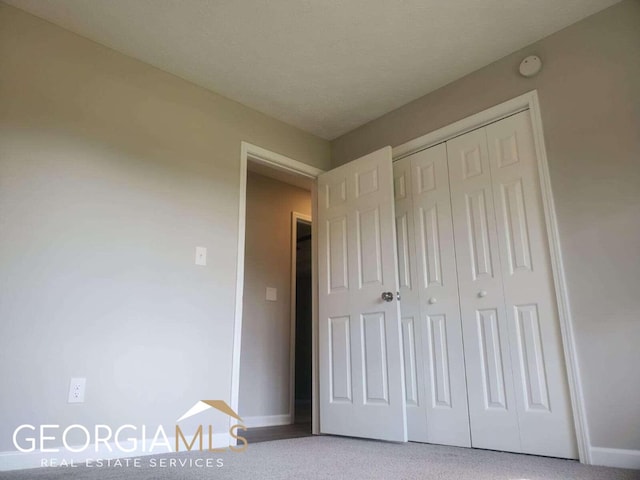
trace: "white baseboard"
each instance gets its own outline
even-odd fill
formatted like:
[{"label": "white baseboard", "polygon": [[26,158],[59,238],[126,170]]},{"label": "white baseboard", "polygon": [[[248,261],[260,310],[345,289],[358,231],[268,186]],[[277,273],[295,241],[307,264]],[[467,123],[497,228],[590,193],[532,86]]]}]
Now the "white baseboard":
[{"label": "white baseboard", "polygon": [[292,423],[291,416],[290,414],[284,414],[280,415],[260,416],[247,417],[243,417],[243,422],[245,427],[250,428],[272,426],[287,425]]},{"label": "white baseboard", "polygon": [[590,449],[592,465],[597,465],[633,469],[640,469],[640,450],[615,449],[611,448],[591,447]]},{"label": "white baseboard", "polygon": [[[43,461],[47,460],[50,465],[51,459],[55,459],[58,465],[63,459],[67,464],[71,462],[75,465],[80,465],[90,461],[114,459],[136,458],[153,455],[177,453],[173,450],[169,451],[165,448],[157,448],[150,452],[151,441],[147,440],[144,445],[138,444],[136,449],[130,452],[123,452],[116,447],[115,443],[110,443],[111,450],[103,444],[99,444],[98,453],[92,447],[80,452],[72,452],[60,447],[60,451],[51,453],[38,451],[30,452],[8,451],[0,453],[0,471],[21,470],[26,469],[39,468],[43,466]],[[229,446],[231,437],[227,433],[212,434],[212,448],[223,448]],[[133,445],[126,442],[120,442],[124,448],[130,449]],[[169,445],[175,445],[175,437],[168,438]]]}]

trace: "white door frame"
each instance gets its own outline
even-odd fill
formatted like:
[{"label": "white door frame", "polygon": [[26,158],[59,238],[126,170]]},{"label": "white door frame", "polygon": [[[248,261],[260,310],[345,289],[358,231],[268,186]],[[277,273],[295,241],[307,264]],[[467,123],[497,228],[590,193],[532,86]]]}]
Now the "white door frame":
[{"label": "white door frame", "polygon": [[[249,160],[268,166],[274,169],[302,176],[313,180],[312,189],[312,217],[316,217],[316,201],[317,195],[315,178],[325,171],[309,165],[249,143],[241,141],[238,231],[235,312],[232,357],[232,368],[230,406],[234,411],[238,412],[239,394],[240,368],[243,304],[245,249],[246,215],[247,164]],[[312,222],[312,433],[317,434],[319,430],[318,392],[317,309],[317,238],[315,223]]]},{"label": "white door frame", "polygon": [[[295,423],[295,375],[296,353],[296,329],[297,323],[296,306],[297,284],[297,224],[298,220],[308,223],[313,228],[312,217],[295,211],[291,213],[291,279],[290,284],[291,288],[290,295],[290,317],[291,321],[290,332],[290,391],[289,416],[292,423]],[[314,272],[312,268],[312,283]],[[314,309],[312,304],[312,319]],[[312,336],[314,334],[312,325]],[[312,245],[313,243],[313,233],[312,235]]]},{"label": "white door frame", "polygon": [[393,157],[394,161],[466,133],[519,112],[528,111],[530,116],[535,146],[546,227],[548,236],[555,291],[557,300],[560,326],[578,448],[580,462],[587,464],[592,464],[589,436],[585,413],[585,407],[571,315],[562,258],[556,215],[552,192],[537,91],[533,90],[510,100],[393,148]]}]

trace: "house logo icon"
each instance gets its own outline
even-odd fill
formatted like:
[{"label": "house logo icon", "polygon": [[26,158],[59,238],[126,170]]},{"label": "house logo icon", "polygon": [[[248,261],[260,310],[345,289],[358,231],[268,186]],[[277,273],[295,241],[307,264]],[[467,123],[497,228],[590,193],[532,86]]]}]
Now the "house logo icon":
[{"label": "house logo icon", "polygon": [[[182,442],[187,451],[191,451],[197,443],[200,451],[204,450],[204,444],[206,440],[208,444],[207,451],[222,451],[227,448],[235,452],[242,452],[247,448],[248,444],[247,439],[238,434],[238,430],[246,430],[243,424],[242,418],[223,400],[201,400],[196,403],[180,417],[177,419],[175,427],[176,434],[175,439],[175,452],[180,451],[180,443]],[[239,422],[229,428],[228,433],[223,435],[226,446],[221,449],[215,445],[213,426],[200,424],[192,435],[191,440],[187,440],[188,435],[185,435],[181,428],[178,424],[184,420],[195,416],[210,409],[216,410],[238,421]],[[239,442],[241,446],[236,446],[236,442]]]},{"label": "house logo icon", "polygon": [[177,420],[177,423],[212,408],[217,410],[241,422],[243,421],[240,416],[223,400],[200,400],[195,404]]}]

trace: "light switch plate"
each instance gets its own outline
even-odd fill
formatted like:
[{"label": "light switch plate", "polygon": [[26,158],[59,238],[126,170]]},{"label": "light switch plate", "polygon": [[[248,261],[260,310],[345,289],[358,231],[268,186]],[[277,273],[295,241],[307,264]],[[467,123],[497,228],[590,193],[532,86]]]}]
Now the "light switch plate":
[{"label": "light switch plate", "polygon": [[201,266],[206,266],[207,249],[204,247],[196,247],[195,254],[195,264]]},{"label": "light switch plate", "polygon": [[269,301],[277,301],[277,288],[273,287],[266,287],[266,300]]}]

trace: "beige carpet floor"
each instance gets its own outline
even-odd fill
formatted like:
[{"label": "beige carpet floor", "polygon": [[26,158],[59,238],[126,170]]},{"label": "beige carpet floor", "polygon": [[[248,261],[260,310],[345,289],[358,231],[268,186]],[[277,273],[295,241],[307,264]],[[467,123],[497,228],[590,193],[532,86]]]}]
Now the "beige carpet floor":
[{"label": "beige carpet floor", "polygon": [[[61,480],[66,479],[143,480],[242,479],[277,480],[293,479],[362,480],[423,480],[640,480],[640,471],[587,466],[574,461],[480,450],[411,443],[401,444],[323,436],[273,441],[253,444],[243,453],[178,454],[149,457],[140,457],[140,467],[79,467],[73,468],[63,467],[6,472],[0,472],[0,478],[8,480],[33,479]],[[195,466],[190,467],[170,466],[170,460],[188,462],[208,458],[214,466],[207,468]],[[223,466],[215,466],[217,459],[221,459]],[[163,458],[167,466],[159,467]],[[150,465],[155,459],[155,467]]]}]

